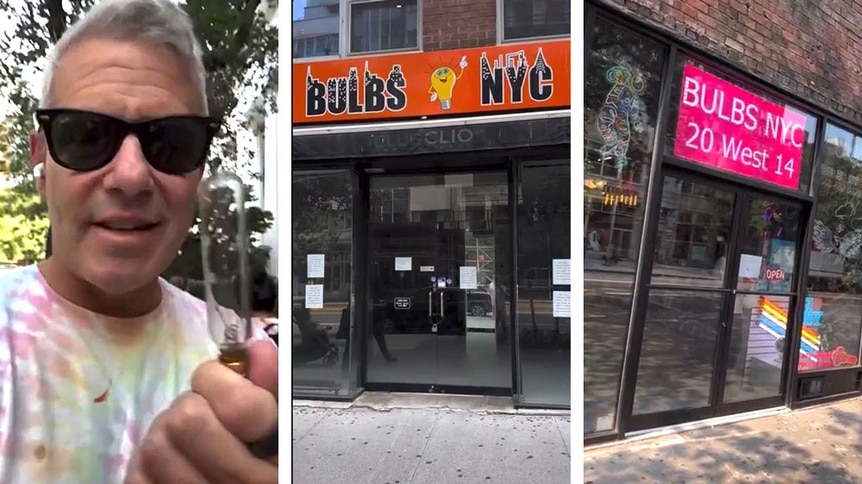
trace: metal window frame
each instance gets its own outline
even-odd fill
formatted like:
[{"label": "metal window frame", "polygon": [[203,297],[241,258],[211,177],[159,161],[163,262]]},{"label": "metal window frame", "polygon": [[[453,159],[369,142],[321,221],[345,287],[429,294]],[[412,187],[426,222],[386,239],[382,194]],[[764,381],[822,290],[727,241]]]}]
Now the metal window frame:
[{"label": "metal window frame", "polygon": [[[361,270],[362,290],[362,308],[365,313],[361,351],[359,386],[362,390],[396,392],[410,392],[425,393],[428,387],[423,383],[395,383],[376,381],[369,377],[370,336],[372,316],[372,309],[368,303],[369,286],[371,286],[370,257],[368,211],[370,207],[370,181],[372,177],[397,177],[463,173],[497,173],[506,175],[508,191],[507,202],[511,201],[517,190],[513,183],[513,166],[516,161],[509,155],[500,152],[498,157],[501,161],[491,166],[472,165],[455,167],[424,166],[413,170],[405,169],[379,173],[373,172],[379,162],[388,158],[380,157],[369,158],[353,165],[360,173],[362,205],[363,213],[355,215],[361,217],[364,233],[356,235],[364,237],[362,260],[363,266],[355,269],[357,273]],[[444,393],[457,393],[473,395],[506,396],[512,398],[513,404],[517,401],[517,393],[520,383],[515,367],[517,356],[517,340],[513,337],[509,342],[512,358],[511,387],[469,386],[444,384],[438,386]],[[512,261],[506,260],[511,263],[508,273],[511,281],[517,281],[516,267]],[[518,315],[517,300],[510,299],[510,317]],[[504,255],[508,258],[517,253],[517,240],[510,240],[511,251]],[[508,207],[509,217],[517,217],[516,206]],[[517,328],[516,319],[510,319],[510,332]],[[508,233],[509,237],[513,236],[511,227]]]},{"label": "metal window frame", "polygon": [[[852,136],[862,138],[862,130],[856,129],[841,120],[826,117],[819,120],[814,150],[814,166],[820,168],[825,161],[826,130],[830,126],[849,132]],[[858,360],[856,365],[841,367],[834,367],[802,371],[798,371],[798,351],[794,351],[794,372],[791,390],[795,392],[800,379],[826,373],[851,371],[862,369],[862,343],[855,356]],[[810,240],[813,230],[814,222],[819,204],[819,198],[815,190],[819,191],[822,178],[821,170],[812,170],[811,190],[813,199],[809,223],[806,229],[806,240]],[[804,301],[808,294],[807,285],[807,269],[805,273],[806,279],[805,290],[800,293],[800,300]],[[804,251],[805,264],[806,270],[809,266],[811,251]],[[788,399],[788,406],[794,409],[793,405],[801,402],[796,398]],[[799,335],[793,334],[794,338],[798,338],[794,343],[797,349],[801,335],[801,330]],[[799,314],[794,316],[801,318],[804,311],[804,306]],[[862,334],[862,324],[860,324],[860,334]],[[824,395],[825,399],[833,395]],[[859,321],[862,322],[862,314]],[[804,402],[808,402],[807,398]]]},{"label": "metal window frame", "polygon": [[[294,57],[292,47],[291,48],[292,53],[291,58],[293,64],[311,62],[325,60],[336,60],[341,58],[340,54],[341,48],[341,28],[339,25],[339,33],[338,31],[339,38],[338,45],[338,49],[339,54],[331,55],[316,56],[304,57]],[[339,24],[341,16],[339,12]],[[293,39],[290,40],[293,42]]]},{"label": "metal window frame", "polygon": [[565,34],[542,36],[537,36],[512,39],[506,39],[504,33],[505,28],[504,13],[504,4],[507,0],[496,0],[495,5],[496,3],[496,45],[519,43],[543,40],[553,40],[569,38],[572,36],[571,15],[570,18],[570,24],[569,33]]},{"label": "metal window frame", "polygon": [[337,54],[331,55],[297,58],[293,56],[292,47],[293,38],[291,41],[291,59],[293,64],[331,60],[336,60],[344,57],[344,23],[345,19],[344,10],[347,0],[339,0],[339,10],[338,14],[339,18],[339,28],[338,32],[339,38]]},{"label": "metal window frame", "polygon": [[382,3],[391,1],[393,0],[340,0],[340,36],[340,57],[345,58],[364,56],[384,55],[398,53],[410,53],[423,52],[424,44],[423,45],[424,18],[423,14],[424,0],[416,0],[417,10],[417,46],[408,48],[352,52],[350,51],[352,10],[353,5],[363,4]]},{"label": "metal window frame", "polygon": [[[712,418],[782,406],[789,394],[789,383],[792,379],[792,358],[799,351],[789,351],[793,335],[801,328],[796,315],[800,315],[801,271],[795,270],[789,291],[779,292],[735,289],[743,241],[745,236],[742,232],[751,201],[760,198],[771,199],[797,207],[806,225],[798,225],[803,236],[795,241],[795,267],[801,267],[802,248],[806,246],[804,236],[812,201],[801,198],[791,198],[762,190],[756,186],[704,174],[666,159],[661,170],[661,186],[667,174],[697,183],[702,183],[733,193],[735,200],[731,230],[728,247],[727,271],[721,287],[699,290],[695,292],[722,293],[722,318],[726,321],[732,320],[732,304],[737,296],[748,294],[788,297],[791,326],[790,338],[786,338],[782,359],[782,372],[780,376],[779,394],[735,402],[723,400],[728,366],[728,356],[731,349],[732,325],[718,330],[711,369],[709,376],[711,381],[709,404],[692,409],[679,409],[639,415],[629,415],[621,431],[628,435],[660,426],[666,421],[676,425],[681,420],[686,421]],[[648,301],[648,294],[654,290],[684,290],[690,288],[648,283],[645,289],[644,303]],[[631,320],[637,329],[646,329],[646,309]],[[646,232],[653,232],[658,228],[656,224],[646,228]],[[648,280],[653,266],[648,264]],[[651,253],[655,243],[653,239],[649,248]],[[661,201],[661,194],[655,195]],[[642,339],[637,349],[644,343]]]},{"label": "metal window frame", "polygon": [[[515,408],[535,408],[571,410],[572,402],[567,405],[563,404],[544,404],[526,401],[524,397],[524,383],[520,338],[521,321],[519,316],[521,309],[518,302],[520,297],[519,262],[520,241],[519,236],[519,223],[520,207],[518,203],[522,189],[524,168],[534,163],[551,162],[558,166],[567,166],[562,162],[568,158],[564,156],[556,158],[542,154],[533,156],[522,156],[510,157],[510,188],[509,199],[511,206],[510,213],[512,217],[510,232],[511,242],[511,250],[509,255],[512,269],[511,274],[512,278],[510,296],[510,327],[513,343],[513,401]],[[574,318],[570,316],[569,320],[570,328],[574,323]],[[571,328],[570,330],[570,347],[571,345]],[[569,163],[572,157],[568,156]],[[553,285],[548,287],[553,290]]]},{"label": "metal window frame", "polygon": [[[631,305],[625,343],[617,396],[618,400],[614,417],[614,429],[621,439],[624,435],[626,423],[630,420],[633,413],[636,384],[645,329],[644,325],[640,324],[645,318],[649,294],[648,280],[650,280],[652,267],[650,254],[654,251],[655,242],[654,238],[648,237],[641,240],[634,277]],[[668,45],[659,98],[659,105],[650,164],[650,171],[646,187],[644,217],[641,227],[642,231],[657,225],[661,206],[661,187],[663,162],[668,121],[667,111],[671,101],[672,76],[674,71],[674,62],[677,52],[676,46]]]},{"label": "metal window frame", "polygon": [[[350,176],[352,210],[349,215],[355,219],[351,230],[351,287],[350,291],[351,305],[350,325],[350,361],[348,365],[348,374],[343,377],[342,382],[346,380],[348,387],[348,393],[344,395],[326,393],[326,389],[321,391],[297,389],[291,384],[291,394],[294,399],[308,399],[326,401],[348,402],[353,401],[365,391],[361,377],[364,365],[365,338],[358,337],[358,332],[364,328],[357,318],[364,307],[365,284],[358,284],[365,275],[365,268],[358,263],[364,263],[364,249],[367,242],[365,226],[355,224],[357,212],[363,208],[359,204],[365,202],[361,191],[364,181],[356,164],[311,163],[306,166],[291,169],[291,183],[293,183],[293,177],[298,175],[321,174],[325,175],[342,173]],[[291,290],[291,312],[293,309],[293,294]]]},{"label": "metal window frame", "polygon": [[511,339],[511,361],[513,402],[515,406],[521,405],[523,398],[523,378],[521,364],[519,306],[518,302],[519,294],[518,273],[519,275],[518,256],[519,245],[518,236],[518,201],[521,188],[522,176],[522,163],[510,156],[508,162],[509,191],[508,196],[510,223],[509,231],[510,249],[507,255],[510,269],[509,292],[509,328]]},{"label": "metal window frame", "polygon": [[[656,121],[656,134],[645,203],[653,205],[645,211],[644,227],[659,214],[660,202],[656,197],[657,184],[661,179],[663,165],[696,168],[665,153],[666,131],[669,120],[670,91],[673,80],[673,68],[678,56],[684,56],[711,67],[742,87],[763,93],[777,101],[784,102],[816,118],[814,153],[808,190],[792,192],[770,189],[780,196],[802,203],[809,214],[807,224],[804,228],[805,240],[809,240],[816,212],[821,178],[820,169],[823,162],[823,147],[826,122],[856,134],[862,135],[862,126],[850,119],[842,118],[827,109],[813,104],[808,100],[771,84],[769,80],[751,74],[749,69],[740,63],[723,59],[681,38],[670,29],[651,25],[639,19],[634,19],[622,7],[595,0],[588,0],[585,6],[585,56],[584,69],[588,69],[594,25],[597,18],[659,43],[668,49],[662,81],[662,96]],[[635,316],[644,312],[648,288],[643,279],[645,268],[641,267],[645,245],[655,245],[646,240],[641,246],[633,293],[633,310],[630,316],[613,429],[584,435],[584,441],[587,445],[625,438],[624,423],[631,416],[637,368],[643,337],[643,328],[637,328]],[[785,404],[791,408],[799,408],[810,402],[799,403],[796,394],[799,377],[808,375],[798,371],[798,350],[802,327],[800,322],[804,304],[797,304],[793,311],[794,329],[790,334],[789,355],[783,377],[786,382],[784,396]],[[801,303],[806,296],[810,251],[805,250],[799,257],[800,271],[796,282]],[[730,181],[743,181],[745,186],[762,190],[768,187],[758,186],[749,180],[733,180],[725,174],[720,174],[720,178]],[[859,394],[859,392],[835,396],[826,396],[817,401],[825,401]],[[849,374],[861,366],[840,368]],[[717,173],[707,171],[703,174],[716,177]]]}]

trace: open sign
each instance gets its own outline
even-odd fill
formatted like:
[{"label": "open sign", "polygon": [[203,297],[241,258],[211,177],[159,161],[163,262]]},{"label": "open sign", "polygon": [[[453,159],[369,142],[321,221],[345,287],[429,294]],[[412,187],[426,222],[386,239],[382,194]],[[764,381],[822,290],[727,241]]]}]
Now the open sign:
[{"label": "open sign", "polygon": [[784,270],[780,268],[767,268],[765,271],[765,278],[769,281],[786,281],[786,275]]}]

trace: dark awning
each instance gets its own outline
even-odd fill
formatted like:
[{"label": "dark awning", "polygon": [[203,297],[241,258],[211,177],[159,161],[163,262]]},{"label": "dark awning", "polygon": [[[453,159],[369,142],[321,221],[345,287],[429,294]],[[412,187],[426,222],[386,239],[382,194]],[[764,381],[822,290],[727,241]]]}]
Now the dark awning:
[{"label": "dark awning", "polygon": [[389,130],[382,124],[370,131],[316,134],[312,135],[294,135],[292,141],[293,161],[374,157],[489,150],[558,145],[570,143],[570,117],[552,117],[546,118],[491,123],[461,124],[451,126]]}]

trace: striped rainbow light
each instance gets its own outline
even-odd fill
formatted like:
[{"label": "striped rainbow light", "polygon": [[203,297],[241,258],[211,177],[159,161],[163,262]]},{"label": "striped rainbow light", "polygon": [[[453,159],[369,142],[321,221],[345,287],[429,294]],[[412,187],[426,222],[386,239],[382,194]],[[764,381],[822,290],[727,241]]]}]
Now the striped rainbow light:
[{"label": "striped rainbow light", "polygon": [[[786,337],[787,317],[787,312],[762,295],[759,300],[761,313],[758,319],[758,326],[765,331],[777,339]],[[800,350],[802,354],[813,361],[817,362],[816,353],[820,347],[820,339],[818,335],[807,328],[803,327],[802,334],[802,338]]]}]

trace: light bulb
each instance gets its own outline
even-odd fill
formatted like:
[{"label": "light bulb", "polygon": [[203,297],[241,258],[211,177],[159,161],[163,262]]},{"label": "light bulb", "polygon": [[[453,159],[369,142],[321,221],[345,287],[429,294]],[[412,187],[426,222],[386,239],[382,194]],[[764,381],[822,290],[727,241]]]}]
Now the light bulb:
[{"label": "light bulb", "polygon": [[443,110],[449,110],[452,105],[453,90],[457,77],[452,69],[444,66],[437,69],[432,73],[430,78],[431,88],[437,97]]},{"label": "light bulb", "polygon": [[251,289],[248,260],[249,242],[245,205],[246,196],[244,183],[236,174],[218,170],[202,182],[199,191],[200,231],[208,330],[219,350],[219,358],[222,363],[244,376],[247,369],[247,359],[245,343],[251,335],[250,302]]}]

